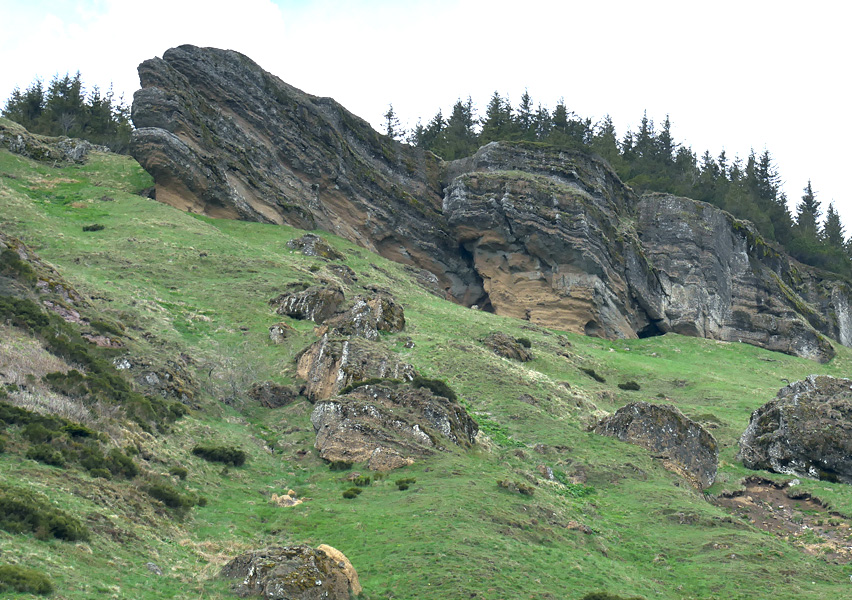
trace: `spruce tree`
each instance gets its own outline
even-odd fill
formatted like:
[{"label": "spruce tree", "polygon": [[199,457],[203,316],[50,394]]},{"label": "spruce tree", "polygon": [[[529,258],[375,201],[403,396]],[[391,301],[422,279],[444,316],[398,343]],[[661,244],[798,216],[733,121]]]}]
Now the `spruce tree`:
[{"label": "spruce tree", "polygon": [[816,199],[810,179],[804,189],[804,194],[801,201],[797,207],[797,211],[796,222],[800,235],[812,238],[817,238],[820,234],[818,223],[820,216],[820,202]]},{"label": "spruce tree", "polygon": [[823,230],[823,241],[832,248],[841,250],[845,248],[845,232],[839,214],[834,210],[833,202],[829,204],[826,214]]}]

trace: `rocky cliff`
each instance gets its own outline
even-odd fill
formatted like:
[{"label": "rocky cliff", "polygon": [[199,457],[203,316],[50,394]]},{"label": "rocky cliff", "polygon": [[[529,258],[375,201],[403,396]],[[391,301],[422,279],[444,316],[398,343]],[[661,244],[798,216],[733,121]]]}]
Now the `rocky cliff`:
[{"label": "rocky cliff", "polygon": [[553,327],[609,338],[631,338],[672,332],[747,343],[821,361],[829,360],[835,353],[828,338],[851,344],[850,284],[798,264],[765,242],[751,226],[710,205],[658,193],[639,197],[600,159],[533,143],[491,143],[472,157],[450,163],[379,134],[331,99],[311,96],[291,87],[237,52],[182,46],[139,65],[142,88],[134,95],[132,153],[155,178],[158,199],[185,209],[216,216],[320,228],[348,238],[387,257],[432,272],[445,294],[459,302]]}]

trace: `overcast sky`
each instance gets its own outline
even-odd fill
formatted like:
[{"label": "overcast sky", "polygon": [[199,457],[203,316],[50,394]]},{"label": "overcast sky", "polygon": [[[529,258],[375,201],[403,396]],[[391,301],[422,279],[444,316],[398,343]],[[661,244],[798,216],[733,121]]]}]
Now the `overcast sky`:
[{"label": "overcast sky", "polygon": [[496,90],[516,104],[526,87],[534,101],[552,108],[562,97],[570,110],[596,121],[609,113],[620,135],[637,127],[644,110],[659,125],[669,114],[676,141],[688,143],[699,156],[707,149],[716,157],[723,148],[731,157],[769,149],[785,182],[784,189],[794,206],[809,178],[824,209],[833,200],[849,233],[852,229],[852,193],[840,160],[847,161],[841,145],[852,139],[852,112],[849,105],[849,64],[852,54],[848,3],[838,1],[794,2],[783,0],[647,1],[441,0],[419,1],[159,0],[0,0],[0,65],[0,98],[4,103],[15,86],[26,88],[37,75],[45,80],[79,70],[86,85],[113,86],[129,103],[138,85],[137,64],[182,43],[227,48],[241,52],[287,82],[313,95],[330,96],[378,128],[390,102],[404,124],[413,127],[418,116],[426,123],[440,107],[447,115],[456,98],[471,96],[481,115],[491,94]]}]

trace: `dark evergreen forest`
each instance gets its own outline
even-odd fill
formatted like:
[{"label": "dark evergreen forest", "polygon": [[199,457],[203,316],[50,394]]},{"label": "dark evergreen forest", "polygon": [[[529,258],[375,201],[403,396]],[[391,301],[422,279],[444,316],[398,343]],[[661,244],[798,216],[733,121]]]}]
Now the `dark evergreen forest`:
[{"label": "dark evergreen forest", "polygon": [[[561,98],[552,111],[533,101],[526,91],[516,107],[495,91],[486,107],[484,116],[479,117],[471,99],[456,101],[449,116],[445,117],[440,110],[424,126],[421,119],[405,139],[408,143],[431,151],[448,161],[471,155],[484,144],[498,140],[538,142],[592,153],[606,160],[624,181],[638,192],[666,192],[708,202],[754,223],[765,239],[777,243],[798,260],[848,277],[852,275],[852,242],[847,240],[839,215],[831,203],[824,210],[808,180],[793,214],[789,211],[787,198],[781,190],[781,176],[768,149],[758,155],[752,151],[745,159],[727,156],[724,151],[714,158],[707,150],[699,157],[688,144],[674,141],[669,116],[658,126],[645,113],[638,128],[619,137],[609,115],[596,123],[569,110]],[[398,140],[406,136],[391,105],[384,116],[387,134]]]},{"label": "dark evergreen forest", "polygon": [[85,139],[95,144],[104,145],[116,152],[127,152],[131,130],[129,107],[120,99],[115,98],[111,88],[104,94],[96,85],[87,94],[79,72],[72,76],[54,77],[46,87],[41,79],[36,79],[23,92],[17,87],[8,99],[2,111],[2,116],[21,124],[33,133],[52,136],[65,136]]}]

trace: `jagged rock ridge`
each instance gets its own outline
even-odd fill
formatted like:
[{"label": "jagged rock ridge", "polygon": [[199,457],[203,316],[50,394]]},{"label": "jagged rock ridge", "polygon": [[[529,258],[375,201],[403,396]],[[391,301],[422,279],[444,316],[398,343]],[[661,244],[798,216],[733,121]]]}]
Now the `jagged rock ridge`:
[{"label": "jagged rock ridge", "polygon": [[751,225],[707,204],[663,194],[635,195],[604,162],[584,154],[531,143],[491,143],[471,157],[447,164],[431,154],[383,137],[331,99],[311,96],[289,86],[237,52],[181,45],[139,65],[142,88],[134,95],[133,118],[136,127],[130,151],[155,178],[158,199],[182,208],[217,216],[325,229],[396,260],[434,273],[440,288],[456,301],[553,327],[610,338],[630,338],[672,332],[747,343],[823,362],[835,354],[827,337],[852,345],[849,283],[801,265],[764,242]]}]

